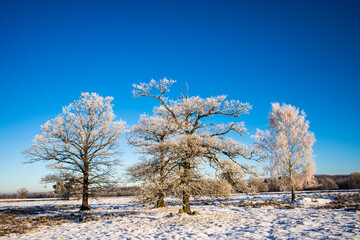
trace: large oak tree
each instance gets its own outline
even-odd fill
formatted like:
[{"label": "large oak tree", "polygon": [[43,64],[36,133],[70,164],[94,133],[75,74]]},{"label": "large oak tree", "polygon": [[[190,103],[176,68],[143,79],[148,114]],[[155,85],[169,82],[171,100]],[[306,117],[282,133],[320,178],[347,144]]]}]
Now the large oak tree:
[{"label": "large oak tree", "polygon": [[82,93],[80,99],[63,108],[62,114],[44,124],[41,128],[42,134],[36,135],[31,147],[23,152],[28,158],[28,163],[40,161],[50,161],[60,164],[62,169],[67,169],[71,172],[79,172],[82,176],[82,205],[80,210],[89,210],[88,199],[89,201],[89,185],[100,182],[107,178],[111,168],[118,163],[119,149],[118,143],[120,135],[124,130],[125,122],[121,121],[115,121],[115,116],[113,112],[111,102],[114,98],[110,97],[104,98],[95,93]]},{"label": "large oak tree", "polygon": [[256,150],[229,137],[229,133],[232,132],[236,135],[241,136],[247,133],[243,122],[238,121],[234,122],[229,121],[225,124],[218,124],[214,121],[216,117],[225,117],[221,120],[240,119],[243,114],[247,114],[251,108],[249,104],[234,100],[227,100],[225,95],[207,98],[182,96],[176,100],[170,100],[164,96],[169,90],[174,81],[165,78],[159,81],[152,80],[148,83],[134,84],[134,92],[135,97],[149,97],[157,99],[161,105],[153,111],[164,119],[170,119],[171,129],[175,130],[172,135],[162,144],[162,148],[168,156],[169,161],[177,166],[177,171],[179,174],[179,181],[182,191],[183,212],[190,212],[190,200],[194,178],[198,172],[200,164],[207,163],[211,166],[218,167],[223,166],[225,159],[237,164],[244,170],[249,170],[248,166],[239,162],[237,158],[241,157],[249,159],[253,159],[256,155]]}]

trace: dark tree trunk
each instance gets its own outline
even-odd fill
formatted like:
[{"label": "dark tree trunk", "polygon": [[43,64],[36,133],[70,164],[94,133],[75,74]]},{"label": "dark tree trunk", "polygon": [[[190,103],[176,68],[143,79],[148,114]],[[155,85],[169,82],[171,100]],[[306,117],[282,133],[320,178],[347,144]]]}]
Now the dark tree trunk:
[{"label": "dark tree trunk", "polygon": [[182,181],[185,186],[185,190],[183,192],[183,211],[186,213],[191,213],[190,204],[190,195],[188,187],[189,187],[190,171],[190,163],[186,162],[184,166],[184,173]]},{"label": "dark tree trunk", "polygon": [[80,209],[80,211],[86,211],[90,210],[88,203],[89,197],[89,174],[86,170],[83,174],[83,188],[82,201],[82,205]]},{"label": "dark tree trunk", "polygon": [[183,211],[186,213],[191,213],[190,204],[190,195],[185,191],[184,190],[183,197]]},{"label": "dark tree trunk", "polygon": [[295,200],[295,187],[293,186],[291,187],[292,195],[292,202],[296,201]]},{"label": "dark tree trunk", "polygon": [[294,184],[293,179],[292,169],[290,169],[290,179],[291,195],[291,201],[294,202],[295,200],[295,188]]},{"label": "dark tree trunk", "polygon": [[165,153],[161,152],[160,158],[160,179],[161,189],[159,190],[158,199],[155,207],[158,208],[165,207],[165,194],[164,190],[165,182],[165,165],[164,154]]}]

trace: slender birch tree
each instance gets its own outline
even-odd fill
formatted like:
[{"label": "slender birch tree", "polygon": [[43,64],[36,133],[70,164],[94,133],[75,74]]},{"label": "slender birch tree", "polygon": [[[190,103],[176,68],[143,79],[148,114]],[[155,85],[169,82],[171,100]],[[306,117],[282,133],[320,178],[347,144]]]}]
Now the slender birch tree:
[{"label": "slender birch tree", "polygon": [[115,121],[115,116],[113,112],[111,102],[114,98],[110,97],[104,98],[95,93],[82,93],[80,99],[63,108],[62,114],[44,124],[41,128],[42,135],[36,135],[31,147],[24,151],[24,153],[28,159],[27,163],[31,163],[39,161],[50,161],[60,164],[62,169],[67,169],[72,172],[79,172],[82,176],[82,205],[80,210],[85,211],[90,209],[88,204],[89,196],[89,186],[102,181],[106,178],[112,167],[118,164],[119,148],[119,139],[120,135],[124,130],[125,122],[121,121]]},{"label": "slender birch tree", "polygon": [[[214,167],[221,166],[220,164],[224,158],[236,163],[245,170],[251,170],[248,166],[237,161],[237,157],[252,159],[256,156],[256,150],[238,142],[231,138],[227,137],[228,133],[233,132],[239,136],[246,134],[246,129],[243,122],[229,122],[226,124],[213,124],[210,120],[217,116],[224,116],[235,119],[240,119],[243,114],[247,114],[251,108],[250,104],[234,100],[228,101],[224,95],[205,99],[198,97],[181,96],[178,100],[169,100],[163,95],[169,91],[171,86],[175,81],[164,78],[159,81],[151,80],[150,83],[133,84],[134,89],[133,93],[135,97],[149,97],[157,99],[161,105],[154,109],[155,113],[167,119],[171,119],[172,129],[177,129],[168,140],[166,140],[163,145],[165,150],[171,160],[178,168],[180,185],[182,186],[182,200],[183,206],[182,211],[189,213],[191,212],[190,208],[191,186],[194,180],[193,176],[195,176],[201,163],[207,163]],[[156,93],[152,93],[155,89]]]},{"label": "slender birch tree", "polygon": [[281,177],[282,185],[286,183],[291,192],[291,198],[293,202],[295,199],[295,191],[297,186],[305,184],[310,184],[315,181],[314,176],[315,168],[315,164],[313,160],[312,147],[315,142],[315,138],[313,133],[309,131],[309,121],[305,120],[306,116],[304,110],[300,113],[299,109],[293,106],[285,104],[273,103],[272,106],[272,112],[270,112],[268,119],[268,130],[264,131],[258,129],[254,137],[256,141],[255,146],[266,153],[270,161],[271,176],[276,177]]}]

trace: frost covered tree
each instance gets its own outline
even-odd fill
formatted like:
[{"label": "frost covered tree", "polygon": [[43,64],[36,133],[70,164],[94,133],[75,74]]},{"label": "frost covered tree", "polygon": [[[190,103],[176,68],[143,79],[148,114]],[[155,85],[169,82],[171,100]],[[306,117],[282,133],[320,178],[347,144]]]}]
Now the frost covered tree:
[{"label": "frost covered tree", "polygon": [[286,184],[287,188],[291,190],[291,197],[293,202],[295,199],[295,190],[297,186],[310,185],[315,182],[314,176],[315,168],[315,164],[313,161],[312,147],[315,141],[315,138],[313,133],[309,131],[309,121],[305,120],[306,115],[303,111],[300,113],[298,108],[290,105],[284,104],[281,106],[277,103],[272,103],[272,111],[269,115],[268,130],[264,131],[258,129],[255,136],[255,146],[265,152],[270,160],[271,175],[274,177],[280,177],[282,182],[282,187]]},{"label": "frost covered tree", "polygon": [[170,178],[171,169],[173,165],[169,163],[164,145],[165,142],[174,131],[171,120],[155,114],[152,117],[145,114],[140,117],[137,125],[134,125],[131,129],[128,135],[128,140],[129,144],[138,148],[137,152],[143,155],[143,161],[132,166],[127,169],[128,174],[131,176],[132,180],[139,181],[146,183],[143,190],[142,198],[144,202],[156,202],[155,207],[165,207],[165,197],[171,183]]},{"label": "frost covered tree", "polygon": [[176,130],[169,139],[166,140],[163,145],[170,161],[174,163],[178,172],[179,186],[181,186],[183,210],[185,212],[191,212],[190,207],[190,200],[192,189],[192,185],[197,178],[195,177],[201,164],[207,163],[215,167],[221,167],[220,163],[225,159],[237,164],[245,171],[251,170],[247,165],[241,164],[237,161],[237,157],[243,157],[249,159],[256,157],[256,150],[238,142],[227,136],[231,132],[240,136],[246,134],[246,129],[243,122],[229,122],[226,124],[216,124],[210,121],[219,116],[235,119],[240,119],[243,114],[247,114],[251,108],[249,104],[234,100],[226,100],[226,96],[211,97],[204,99],[197,96],[196,97],[182,96],[176,100],[170,100],[163,96],[168,92],[171,86],[175,81],[164,78],[159,81],[152,80],[148,83],[133,84],[134,88],[133,93],[135,97],[149,97],[157,99],[161,105],[154,110],[156,114],[161,116],[165,119],[171,119],[171,128]]},{"label": "frost covered tree", "polygon": [[104,98],[95,93],[82,93],[80,99],[63,108],[62,114],[44,124],[41,128],[42,135],[36,135],[31,147],[24,151],[24,153],[28,159],[27,163],[31,163],[39,161],[50,161],[60,164],[62,169],[66,169],[71,172],[79,172],[82,176],[82,205],[80,210],[89,210],[88,202],[89,196],[89,186],[96,183],[104,182],[111,171],[112,167],[118,163],[119,147],[118,148],[120,134],[124,131],[125,122],[121,121],[115,121],[115,116],[113,112],[111,102],[114,98],[110,97]]}]

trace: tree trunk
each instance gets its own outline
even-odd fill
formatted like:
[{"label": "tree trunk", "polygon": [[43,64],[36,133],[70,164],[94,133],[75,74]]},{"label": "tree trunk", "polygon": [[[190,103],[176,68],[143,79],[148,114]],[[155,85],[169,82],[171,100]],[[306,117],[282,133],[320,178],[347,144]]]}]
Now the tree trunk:
[{"label": "tree trunk", "polygon": [[290,185],[291,189],[291,201],[294,202],[295,200],[295,188],[294,184],[293,179],[292,169],[290,169],[290,183],[291,187]]},{"label": "tree trunk", "polygon": [[295,187],[293,186],[291,187],[292,195],[292,202],[296,201],[295,200]]},{"label": "tree trunk", "polygon": [[162,192],[160,192],[159,195],[157,202],[155,207],[157,208],[161,208],[166,206],[165,203],[164,199],[165,195],[164,197],[165,194]]},{"label": "tree trunk", "polygon": [[183,211],[186,213],[191,213],[190,204],[190,195],[186,192],[188,191],[184,191],[183,194]]},{"label": "tree trunk", "polygon": [[185,189],[183,192],[183,211],[186,213],[191,213],[190,204],[190,194],[188,190],[189,184],[190,172],[190,163],[185,163],[184,169],[183,184],[185,185]]},{"label": "tree trunk", "polygon": [[158,208],[165,207],[165,194],[164,189],[165,183],[165,169],[164,154],[162,150],[160,154],[161,161],[160,164],[160,179],[161,189],[159,190],[158,199],[155,207]]},{"label": "tree trunk", "polygon": [[83,174],[83,188],[82,201],[82,205],[80,209],[80,211],[86,211],[90,210],[88,203],[89,197],[89,174],[86,170]]}]

